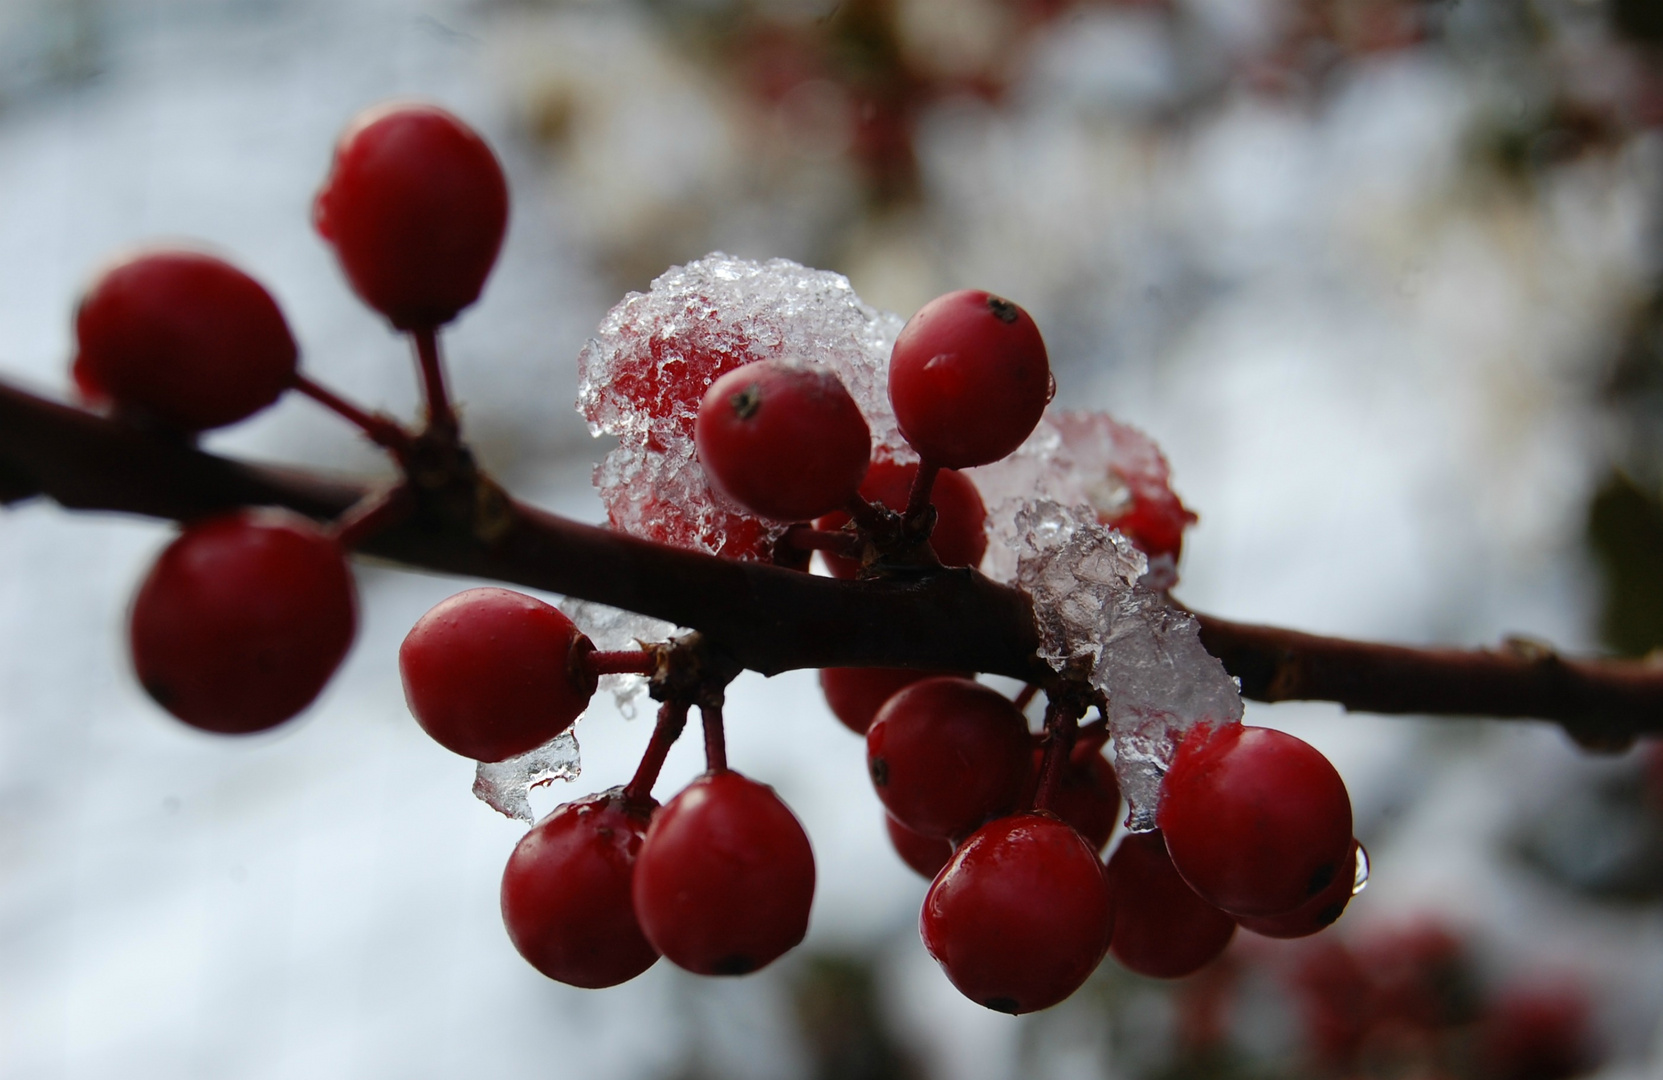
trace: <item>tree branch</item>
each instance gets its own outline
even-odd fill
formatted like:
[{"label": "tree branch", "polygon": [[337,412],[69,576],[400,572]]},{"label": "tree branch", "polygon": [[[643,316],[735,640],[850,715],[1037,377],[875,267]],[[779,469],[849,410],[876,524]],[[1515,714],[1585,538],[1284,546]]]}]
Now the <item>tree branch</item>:
[{"label": "tree branch", "polygon": [[[436,501],[404,523],[369,539],[359,550],[413,567],[492,579],[604,603],[700,630],[737,663],[765,674],[806,667],[880,666],[983,671],[1040,683],[1051,673],[1038,657],[1031,609],[1024,594],[968,570],[938,570],[910,580],[846,581],[676,549],[564,519],[512,501],[486,482],[468,490],[472,527]],[[1568,660],[1541,646],[1513,644],[1496,651],[1410,648],[1329,638],[1201,616],[1203,642],[1242,683],[1245,696],[1264,701],[1317,699],[1372,712],[1539,718],[1559,722],[1582,741],[1600,745],[1663,730],[1663,667],[1644,662]],[[186,441],[109,420],[0,383],[0,502],[42,493],[68,508],[190,520],[247,505],[281,505],[321,520],[331,520],[365,496],[366,486],[296,471],[242,464],[204,453]],[[489,515],[473,504],[495,492]]]}]

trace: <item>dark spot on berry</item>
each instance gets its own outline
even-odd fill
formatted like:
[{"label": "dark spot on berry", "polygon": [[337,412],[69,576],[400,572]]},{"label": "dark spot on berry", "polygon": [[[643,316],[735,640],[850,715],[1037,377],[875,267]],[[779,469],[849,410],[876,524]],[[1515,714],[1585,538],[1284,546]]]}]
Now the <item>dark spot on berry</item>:
[{"label": "dark spot on berry", "polygon": [[1307,887],[1307,897],[1314,896],[1320,893],[1331,884],[1338,869],[1337,864],[1323,864],[1314,871]]},{"label": "dark spot on berry", "polygon": [[887,786],[888,769],[886,759],[877,756],[870,763],[870,772],[874,784],[879,787]]},{"label": "dark spot on berry", "polygon": [[730,398],[730,405],[736,417],[740,420],[749,420],[760,410],[762,403],[762,394],[760,386],[754,383],[748,385]]},{"label": "dark spot on berry", "polygon": [[1012,1015],[1017,1015],[1019,1011],[1019,1005],[1015,999],[1007,997],[995,997],[982,1002],[988,1009]]},{"label": "dark spot on berry", "polygon": [[1002,298],[990,295],[986,301],[990,312],[1000,321],[1007,324],[1014,324],[1018,318],[1019,308],[1011,302]]},{"label": "dark spot on berry", "polygon": [[742,955],[731,955],[719,959],[712,967],[712,974],[733,976],[747,974],[756,969],[757,965],[752,958]]}]

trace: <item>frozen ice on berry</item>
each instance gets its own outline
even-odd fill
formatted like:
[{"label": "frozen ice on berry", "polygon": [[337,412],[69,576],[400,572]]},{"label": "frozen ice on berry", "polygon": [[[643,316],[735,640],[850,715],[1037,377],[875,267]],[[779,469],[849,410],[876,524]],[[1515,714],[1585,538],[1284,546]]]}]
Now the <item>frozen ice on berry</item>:
[{"label": "frozen ice on berry", "polygon": [[620,443],[595,470],[595,481],[614,529],[695,550],[761,560],[785,526],[758,520],[712,490],[694,455],[694,428],[699,404],[708,386],[724,373],[754,361],[789,356],[833,369],[858,405],[872,433],[874,450],[903,461],[916,459],[900,436],[887,397],[887,362],[903,320],[863,304],[843,275],[810,269],[782,258],[761,262],[716,253],[660,275],[646,293],[631,293],[609,312],[579,355],[580,386],[577,405],[595,435],[614,434]]},{"label": "frozen ice on berry", "polygon": [[[557,605],[591,641],[598,651],[623,651],[637,648],[640,644],[665,642],[687,631],[670,622],[592,602],[569,598]],[[597,690],[613,694],[619,712],[628,721],[637,716],[636,702],[647,687],[646,677],[633,674],[606,674],[599,677]]]},{"label": "frozen ice on berry", "polygon": [[1092,685],[1107,695],[1117,778],[1129,805],[1128,826],[1138,832],[1153,829],[1159,786],[1180,735],[1199,722],[1221,725],[1240,722],[1243,710],[1238,687],[1219,661],[1202,647],[1196,618],[1171,604],[1147,579],[1148,560],[1120,533],[1101,524],[1089,504],[1070,508],[1052,500],[1029,500],[1015,512],[1011,524],[1019,540],[1016,583],[1032,597],[1043,658],[1058,671],[1083,668]]},{"label": "frozen ice on berry", "polygon": [[528,795],[532,789],[550,784],[557,779],[570,782],[581,774],[579,746],[572,732],[568,729],[546,743],[523,754],[497,762],[479,762],[472,791],[475,796],[505,816],[533,824],[535,817]]},{"label": "frozen ice on berry", "polygon": [[1144,433],[1101,412],[1074,412],[1049,409],[1032,435],[1008,458],[967,472],[977,486],[989,511],[989,548],[982,569],[993,578],[1008,582],[1014,580],[1021,539],[1015,528],[1016,511],[1027,499],[1047,499],[1067,507],[1090,506],[1097,521],[1119,528],[1150,555],[1145,584],[1157,589],[1170,589],[1177,581],[1176,552],[1184,527],[1194,520],[1171,490],[1169,465],[1155,442]]}]

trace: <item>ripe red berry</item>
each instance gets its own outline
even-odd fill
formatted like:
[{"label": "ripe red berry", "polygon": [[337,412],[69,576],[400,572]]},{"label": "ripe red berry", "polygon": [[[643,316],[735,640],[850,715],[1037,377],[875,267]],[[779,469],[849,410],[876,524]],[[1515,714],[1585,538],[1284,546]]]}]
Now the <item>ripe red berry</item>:
[{"label": "ripe red berry", "polygon": [[314,227],[333,246],[355,291],[367,304],[387,317],[397,329],[432,328],[447,322],[477,299],[498,254],[508,219],[508,190],[500,165],[486,142],[457,117],[436,106],[406,103],[377,106],[357,115],[338,139],[331,171],[314,201]]},{"label": "ripe red berry", "polygon": [[888,835],[894,849],[906,865],[926,879],[933,879],[952,856],[954,849],[951,842],[943,838],[927,836],[911,830],[886,813],[885,822]]},{"label": "ripe red berry", "polygon": [[1286,914],[1324,891],[1342,870],[1353,844],[1351,807],[1344,782],[1322,754],[1301,739],[1273,729],[1232,725],[1192,730],[1179,745],[1163,784],[1156,818],[1177,871],[1206,901],[1234,915],[1258,917]]},{"label": "ripe red berry", "polygon": [[646,937],[660,953],[684,969],[706,975],[743,975],[767,965],[801,941],[807,928],[815,880],[813,853],[800,823],[771,788],[731,771],[703,774],[656,813],[637,860],[633,890],[634,906]]},{"label": "ripe red berry", "polygon": [[505,868],[501,890],[501,907],[506,929],[518,952],[544,975],[574,986],[598,989],[627,981],[649,968],[659,956],[641,932],[631,897],[633,870],[656,803],[630,801],[617,787],[560,806],[528,832],[516,846]]},{"label": "ripe red berry", "polygon": [[1366,853],[1354,840],[1352,854],[1327,888],[1292,911],[1282,915],[1263,917],[1238,916],[1237,921],[1242,928],[1267,937],[1282,939],[1292,939],[1313,935],[1333,924],[1342,915],[1358,888],[1357,873],[1360,860],[1366,871]]},{"label": "ripe red berry", "polygon": [[832,668],[819,671],[819,681],[828,705],[836,717],[855,733],[865,735],[877,712],[888,699],[904,687],[934,676],[932,672],[913,669],[872,668]]},{"label": "ripe red berry", "polygon": [[1034,430],[1054,389],[1044,342],[1031,317],[1017,305],[982,291],[965,290],[941,296],[922,307],[903,328],[895,343],[889,370],[889,394],[902,434],[924,459],[946,468],[961,469],[995,462],[1015,450]]},{"label": "ripe red berry", "polygon": [[1045,812],[1035,812],[994,820],[966,839],[932,883],[921,910],[920,927],[925,946],[961,993],[992,1010],[1016,1014],[1047,1008],[1070,996],[1098,965],[1109,942],[1115,919],[1111,895],[1098,857],[1071,827]]},{"label": "ripe red berry", "polygon": [[[953,470],[944,469],[938,473],[934,482],[930,501],[939,515],[929,541],[941,563],[946,566],[978,566],[986,549],[985,507],[975,486],[967,477]],[[919,467],[917,463],[900,464],[884,458],[872,464],[858,492],[861,497],[899,512],[904,510]],[[836,578],[855,578],[860,568],[858,562],[826,552],[822,552],[828,571]],[[850,518],[840,511],[816,519],[814,527],[824,530],[839,530]]]},{"label": "ripe red berry", "polygon": [[1221,954],[1235,933],[1236,921],[1195,894],[1174,869],[1160,833],[1127,834],[1107,864],[1106,875],[1115,900],[1116,918],[1110,949],[1116,960],[1132,971],[1154,978],[1178,978],[1191,974]]},{"label": "ripe red berry", "polygon": [[415,624],[400,647],[399,664],[408,706],[422,728],[445,748],[480,761],[498,761],[534,749],[560,734],[585,710],[598,682],[583,660],[594,646],[561,611],[535,598],[506,589],[489,587],[467,590],[437,604]]},{"label": "ripe red berry", "polygon": [[352,576],[339,545],[310,521],[283,510],[244,511],[190,525],[164,550],[139,589],[131,612],[130,641],[137,677],[156,702],[192,726],[219,733],[245,733],[267,729],[298,713],[318,695],[347,651],[356,629],[355,594]]},{"label": "ripe red berry", "polygon": [[806,521],[844,504],[857,493],[868,469],[871,435],[858,407],[833,371],[789,360],[756,361],[728,373],[712,384],[700,403],[695,431],[697,454],[713,485],[736,502],[762,517],[783,521]]},{"label": "ripe red berry", "polygon": [[1011,812],[1027,790],[1031,769],[1030,743],[1025,719],[1010,701],[989,687],[958,677],[936,677],[912,684],[892,696],[879,711],[867,733],[868,766],[877,794],[891,815],[911,829],[928,836],[955,838],[966,836],[992,817]]},{"label": "ripe red berry", "polygon": [[162,249],[130,254],[102,271],[82,299],[74,319],[78,350],[72,370],[75,380],[86,397],[109,400],[177,428],[195,432],[236,422],[270,405],[293,382],[298,349],[276,301],[257,281],[225,261],[202,252]]}]

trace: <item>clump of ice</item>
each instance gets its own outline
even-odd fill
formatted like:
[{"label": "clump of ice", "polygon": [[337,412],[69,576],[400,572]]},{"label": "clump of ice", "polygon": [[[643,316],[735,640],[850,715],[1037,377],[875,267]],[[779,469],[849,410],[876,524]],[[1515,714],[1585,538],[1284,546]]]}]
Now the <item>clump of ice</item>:
[{"label": "clump of ice", "polygon": [[872,432],[874,451],[906,462],[917,458],[900,437],[887,396],[887,361],[903,320],[863,304],[843,275],[810,269],[782,258],[761,262],[716,253],[660,275],[646,293],[631,293],[609,312],[579,355],[580,388],[577,405],[595,434],[614,434],[620,443],[596,469],[595,480],[613,528],[683,547],[743,558],[764,558],[784,526],[752,518],[710,488],[694,454],[694,427],[698,406],[708,386],[725,372],[754,361],[789,356],[834,370],[859,406]]},{"label": "clump of ice", "polygon": [[[670,622],[592,602],[568,598],[558,606],[600,651],[620,651],[636,648],[639,644],[664,642],[686,631]],[[620,713],[626,719],[634,719],[637,714],[636,701],[647,688],[645,676],[629,674],[601,675],[597,690],[612,693]]]},{"label": "clump of ice", "polygon": [[528,796],[532,789],[550,784],[557,779],[571,781],[577,778],[581,771],[579,747],[574,734],[568,729],[548,742],[524,754],[497,762],[480,762],[477,767],[473,791],[475,796],[506,816],[532,824],[535,818]]},{"label": "clump of ice", "polygon": [[[1010,457],[969,471],[988,510],[988,550],[981,569],[991,577],[1008,583],[1015,579],[1022,537],[1016,523],[1018,509],[1028,500],[1046,499],[1068,507],[1089,507],[1097,522],[1112,524],[1139,505],[1193,521],[1170,490],[1170,467],[1155,442],[1142,431],[1114,420],[1105,413],[1048,410],[1033,433]],[[1149,561],[1146,584],[1155,589],[1169,589],[1177,582],[1176,560],[1164,553]]]},{"label": "clump of ice", "polygon": [[1043,658],[1059,672],[1084,668],[1091,685],[1107,694],[1116,774],[1129,806],[1127,825],[1136,832],[1154,829],[1160,784],[1179,738],[1195,724],[1225,725],[1239,722],[1243,711],[1238,687],[1219,661],[1203,648],[1196,619],[1173,605],[1145,580],[1147,561],[1121,534],[1099,523],[1090,505],[1070,507],[1050,499],[1030,500],[1015,510],[1010,523],[1019,541],[1015,583],[1032,597]]}]

